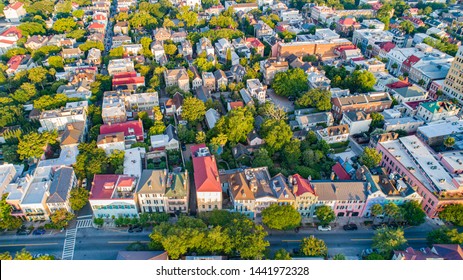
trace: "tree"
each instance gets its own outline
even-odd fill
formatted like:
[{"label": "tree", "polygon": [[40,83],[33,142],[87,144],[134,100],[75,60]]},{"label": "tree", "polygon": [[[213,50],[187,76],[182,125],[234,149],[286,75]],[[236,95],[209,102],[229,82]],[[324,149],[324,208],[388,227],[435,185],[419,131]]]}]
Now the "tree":
[{"label": "tree", "polygon": [[303,70],[299,68],[295,68],[289,70],[285,72],[276,73],[273,81],[272,86],[276,94],[283,96],[298,96],[304,92],[308,90],[307,74]]},{"label": "tree", "polygon": [[104,224],[104,219],[102,218],[94,218],[93,223],[99,227],[102,227]]},{"label": "tree", "polygon": [[282,153],[282,159],[289,165],[287,166],[293,167],[298,164],[300,159],[301,155],[300,141],[297,139],[292,139],[291,141],[284,146]]},{"label": "tree", "polygon": [[108,160],[108,162],[110,165],[112,169],[115,174],[123,174],[124,168],[124,158],[125,152],[120,150],[115,150],[109,155]]},{"label": "tree", "polygon": [[267,226],[272,229],[281,230],[286,230],[293,229],[300,225],[301,219],[300,213],[291,205],[283,205],[273,204],[262,211],[262,222]]},{"label": "tree", "polygon": [[46,82],[48,72],[47,69],[46,69],[42,67],[35,67],[31,69],[30,69],[28,73],[28,78],[32,83],[41,85],[42,89],[44,89],[43,82]]},{"label": "tree", "polygon": [[8,252],[2,252],[4,253],[0,253],[0,260],[11,260],[13,259],[10,253]]},{"label": "tree", "polygon": [[274,164],[273,160],[270,157],[268,151],[264,148],[259,148],[258,150],[254,151],[254,157],[252,161],[252,167],[265,167],[272,168]]},{"label": "tree", "polygon": [[372,112],[370,115],[370,116],[372,120],[371,125],[370,123],[370,127],[373,131],[376,128],[382,128],[384,124],[384,116],[381,114],[377,112]]},{"label": "tree", "polygon": [[158,23],[158,21],[147,12],[145,11],[140,11],[136,13],[132,13],[129,22],[131,27],[136,28],[144,27],[145,28],[149,30],[151,30],[155,28],[155,27]]},{"label": "tree", "polygon": [[70,18],[61,18],[55,21],[53,25],[53,30],[54,30],[59,33],[63,33],[72,31],[76,26],[76,23],[73,19],[69,17]]},{"label": "tree", "polygon": [[386,255],[391,254],[393,250],[400,249],[407,241],[404,236],[404,232],[401,228],[397,229],[393,229],[385,227],[377,230],[373,238],[373,242],[372,247],[377,250],[382,254]]},{"label": "tree", "polygon": [[206,112],[206,108],[204,102],[194,97],[188,97],[184,99],[184,103],[182,107],[182,117],[186,120],[194,123],[198,121],[201,121],[204,117]]},{"label": "tree", "polygon": [[333,256],[333,260],[346,260],[346,259],[345,255],[341,254],[337,254]]},{"label": "tree", "polygon": [[427,238],[427,242],[430,247],[434,244],[463,244],[463,233],[459,233],[457,229],[451,229],[446,227],[442,227],[432,231],[428,233]]},{"label": "tree", "polygon": [[346,87],[352,92],[365,93],[373,90],[373,86],[375,85],[376,81],[376,79],[374,75],[370,72],[365,70],[354,70],[352,74],[348,76],[345,82]]},{"label": "tree", "polygon": [[172,56],[177,52],[177,48],[175,44],[164,44],[164,49],[166,54],[170,56]]},{"label": "tree", "polygon": [[254,118],[250,110],[246,108],[237,108],[230,111],[226,116],[222,116],[217,122],[215,127],[216,127],[218,132],[227,135],[227,140],[233,144],[246,141],[247,136],[254,128]]},{"label": "tree", "polygon": [[15,163],[19,162],[19,157],[17,153],[17,150],[18,146],[13,144],[14,145],[3,145],[2,147],[2,151],[5,163]]},{"label": "tree", "polygon": [[382,206],[382,205],[377,203],[377,204],[372,205],[371,210],[371,215],[375,218],[383,214],[384,210]]},{"label": "tree", "polygon": [[364,150],[363,154],[360,156],[359,161],[360,163],[364,165],[368,168],[370,169],[378,166],[382,158],[381,154],[375,149],[373,148],[366,147]]},{"label": "tree", "polygon": [[89,198],[89,191],[82,187],[76,187],[76,188],[71,189],[69,202],[71,207],[74,211],[78,211],[84,207],[87,203]]},{"label": "tree", "polygon": [[198,14],[192,11],[190,11],[188,6],[183,6],[179,9],[179,13],[177,15],[177,19],[178,19],[184,22],[188,28],[196,26],[198,22]]},{"label": "tree", "polygon": [[86,178],[92,178],[96,174],[101,174],[106,171],[108,166],[106,154],[104,150],[97,148],[95,140],[89,143],[80,143],[78,147],[79,151],[74,168],[77,177],[81,179]]},{"label": "tree", "polygon": [[85,43],[79,45],[79,48],[80,50],[85,52],[93,48],[100,49],[98,50],[104,51],[104,45],[102,42],[98,41],[87,40]]},{"label": "tree", "polygon": [[51,56],[48,58],[48,62],[50,66],[58,70],[62,70],[64,67],[64,62],[62,57],[60,56]]},{"label": "tree", "polygon": [[290,254],[285,249],[281,248],[282,249],[277,250],[274,255],[273,259],[276,260],[291,260]]},{"label": "tree", "polygon": [[463,226],[463,205],[461,204],[451,204],[447,206],[439,213],[439,218],[440,218],[446,221],[450,222],[456,226]]},{"label": "tree", "polygon": [[56,228],[63,228],[67,227],[68,223],[73,219],[74,219],[75,215],[69,212],[65,209],[57,209],[50,217],[51,221]]},{"label": "tree", "polygon": [[410,21],[406,20],[404,22],[403,20],[400,24],[401,29],[408,34],[414,33],[413,32],[414,30],[414,26]]},{"label": "tree", "polygon": [[326,226],[328,225],[335,220],[335,215],[334,211],[330,207],[326,205],[322,205],[322,206],[317,207],[315,211],[315,216],[316,214],[317,218],[322,226]]},{"label": "tree", "polygon": [[268,119],[263,124],[261,130],[264,139],[266,144],[272,152],[278,151],[287,143],[289,143],[292,137],[292,131],[290,127],[287,123],[283,121],[279,121]]},{"label": "tree", "polygon": [[419,225],[424,223],[425,221],[426,214],[425,213],[422,209],[420,205],[417,201],[408,201],[402,205],[401,206],[402,215],[405,221],[409,224],[415,226]]},{"label": "tree", "polygon": [[124,50],[122,46],[120,46],[115,48],[114,48],[110,50],[109,55],[112,58],[122,58],[124,54]]},{"label": "tree", "polygon": [[163,121],[155,121],[152,127],[150,127],[148,134],[149,136],[163,134],[165,131],[166,127]]},{"label": "tree", "polygon": [[324,241],[316,238],[313,235],[307,238],[303,238],[300,247],[301,253],[305,256],[314,257],[319,256],[323,256],[323,257],[327,255],[328,251],[327,247]]},{"label": "tree", "polygon": [[227,143],[228,139],[227,135],[222,133],[219,133],[216,137],[212,138],[210,144],[215,148],[213,149],[218,149],[218,147],[223,147]]},{"label": "tree", "polygon": [[384,213],[389,217],[389,221],[391,219],[397,219],[402,216],[400,215],[402,214],[400,208],[395,204],[391,202],[388,203],[384,205]]},{"label": "tree", "polygon": [[143,37],[140,39],[140,43],[142,46],[143,50],[143,54],[146,56],[150,57],[152,56],[152,52],[151,52],[150,48],[152,41],[153,40],[149,37]]},{"label": "tree", "polygon": [[32,158],[35,159],[40,157],[43,153],[48,144],[54,145],[57,141],[57,132],[56,131],[52,132],[45,132],[41,133],[33,132],[22,136],[19,142],[17,152],[21,160]]},{"label": "tree", "polygon": [[25,23],[21,23],[18,27],[21,31],[23,36],[43,35],[44,34],[46,33],[46,30],[42,24],[35,22],[23,22]]},{"label": "tree", "polygon": [[331,92],[327,90],[315,89],[311,89],[306,93],[299,98],[297,99],[296,104],[297,105],[301,107],[314,107],[321,111],[331,110]]},{"label": "tree", "polygon": [[277,106],[270,102],[266,102],[260,106],[258,110],[259,115],[264,116],[264,117],[280,121],[280,120],[284,120],[283,121],[287,119],[287,115],[283,108]]},{"label": "tree", "polygon": [[52,255],[51,255],[45,254],[47,255],[42,255],[34,259],[37,260],[55,260],[56,258]]},{"label": "tree", "polygon": [[37,93],[37,91],[34,85],[29,83],[23,83],[20,87],[20,88],[15,91],[11,96],[11,98],[20,103],[25,103],[33,98]]},{"label": "tree", "polygon": [[449,149],[450,148],[452,148],[455,144],[455,138],[448,136],[450,137],[446,137],[444,140],[444,146]]},{"label": "tree", "polygon": [[365,260],[385,260],[385,259],[381,254],[374,252],[365,257]]},{"label": "tree", "polygon": [[205,143],[206,141],[206,133],[203,131],[199,131],[196,133],[196,137],[195,139],[196,143],[200,144],[201,143]]},{"label": "tree", "polygon": [[19,228],[22,224],[21,220],[11,215],[12,210],[12,206],[6,202],[7,194],[4,194],[0,202],[0,229],[3,230],[11,230]]},{"label": "tree", "polygon": [[31,253],[27,251],[26,250],[24,247],[23,249],[15,254],[14,260],[33,260],[33,257]]}]

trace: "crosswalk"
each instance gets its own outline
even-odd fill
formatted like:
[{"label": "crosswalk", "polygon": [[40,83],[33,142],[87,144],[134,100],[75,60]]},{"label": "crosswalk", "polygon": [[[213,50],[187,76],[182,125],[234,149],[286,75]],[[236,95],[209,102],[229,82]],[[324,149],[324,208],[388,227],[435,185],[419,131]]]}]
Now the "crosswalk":
[{"label": "crosswalk", "polygon": [[82,228],[88,228],[93,227],[93,223],[92,219],[85,219],[81,220],[77,220],[77,224],[76,227],[77,229]]},{"label": "crosswalk", "polygon": [[64,243],[62,258],[60,259],[65,260],[71,260],[73,259],[75,246],[76,240],[77,228],[73,228],[75,229],[70,229],[66,230],[66,235]]}]

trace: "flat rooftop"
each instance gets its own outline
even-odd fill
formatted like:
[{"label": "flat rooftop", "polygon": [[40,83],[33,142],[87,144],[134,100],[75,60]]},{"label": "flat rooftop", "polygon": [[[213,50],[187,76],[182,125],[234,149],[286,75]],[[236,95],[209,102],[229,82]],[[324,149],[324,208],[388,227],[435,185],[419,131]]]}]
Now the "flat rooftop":
[{"label": "flat rooftop", "polygon": [[428,125],[419,127],[418,130],[420,133],[428,138],[438,137],[447,135],[463,133],[463,120],[442,120],[444,121],[439,121],[428,123]]},{"label": "flat rooftop", "polygon": [[444,152],[440,153],[440,156],[442,156],[442,159],[446,161],[454,170],[459,170],[463,169],[463,151],[461,150],[457,150],[459,151],[452,151]]}]

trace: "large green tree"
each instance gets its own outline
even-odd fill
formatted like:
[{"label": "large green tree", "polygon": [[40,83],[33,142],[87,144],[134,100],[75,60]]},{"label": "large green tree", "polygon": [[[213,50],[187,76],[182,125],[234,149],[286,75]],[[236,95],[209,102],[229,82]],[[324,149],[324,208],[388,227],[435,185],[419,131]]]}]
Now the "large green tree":
[{"label": "large green tree", "polygon": [[54,30],[59,33],[63,33],[72,31],[76,26],[76,21],[75,23],[74,19],[69,17],[70,18],[61,18],[56,20],[53,25],[53,30]]},{"label": "large green tree", "polygon": [[324,241],[320,239],[318,239],[312,235],[313,236],[311,236],[307,238],[303,238],[300,247],[301,252],[304,256],[315,257],[320,257],[320,256],[324,257],[327,255],[328,251],[327,247]]},{"label": "large green tree", "polygon": [[404,220],[409,224],[415,226],[419,225],[425,222],[425,219],[426,215],[420,205],[417,201],[409,201],[400,206]]},{"label": "large green tree", "polygon": [[308,90],[308,86],[307,75],[302,69],[298,68],[294,68],[287,71],[283,72],[276,73],[273,81],[272,86],[276,94],[283,96],[299,96],[304,92]]},{"label": "large green tree", "polygon": [[261,132],[266,144],[272,153],[279,150],[287,143],[289,143],[292,137],[292,131],[289,125],[284,121],[279,121],[268,119],[262,124]]},{"label": "large green tree", "polygon": [[11,230],[19,228],[22,224],[21,220],[11,215],[12,210],[12,206],[6,202],[7,194],[4,194],[0,202],[0,229],[5,230]]},{"label": "large green tree", "polygon": [[348,89],[352,92],[364,93],[367,92],[372,91],[374,86],[376,82],[376,79],[372,73],[368,71],[364,70],[354,70],[352,74],[348,76],[345,82]]},{"label": "large green tree", "polygon": [[29,158],[36,159],[43,155],[45,149],[48,144],[52,145],[57,142],[57,131],[51,132],[46,131],[42,133],[32,132],[28,134],[22,136],[19,142],[17,152],[21,160],[26,159],[31,159]]},{"label": "large green tree", "polygon": [[381,154],[375,149],[374,148],[366,147],[363,152],[359,159],[359,162],[364,165],[370,169],[378,166],[382,158]]},{"label": "large green tree", "polygon": [[254,151],[252,163],[253,168],[254,167],[265,167],[272,168],[274,164],[273,160],[272,159],[269,155],[268,151],[264,148],[258,148],[260,149]]},{"label": "large green tree", "polygon": [[321,111],[331,110],[331,92],[327,90],[315,89],[311,89],[306,93],[299,98],[297,99],[296,104],[301,107],[312,107],[316,108]]},{"label": "large green tree", "polygon": [[446,206],[439,214],[439,218],[452,223],[453,224],[457,226],[463,226],[463,204],[453,204]]},{"label": "large green tree", "polygon": [[95,140],[89,143],[82,143],[78,145],[79,152],[74,167],[77,177],[81,179],[88,178],[92,178],[96,174],[101,174],[106,171],[108,167],[106,154],[104,150],[97,148]]},{"label": "large green tree", "polygon": [[227,135],[228,141],[234,144],[246,141],[247,136],[254,128],[254,118],[251,112],[246,108],[238,108],[228,112],[227,116],[223,116],[217,121],[216,126],[218,132]]},{"label": "large green tree", "polygon": [[56,228],[64,228],[68,226],[69,220],[70,222],[73,218],[74,220],[75,215],[69,212],[65,209],[58,209],[60,210],[56,210],[50,217],[50,219],[53,224]]},{"label": "large green tree", "polygon": [[291,260],[291,257],[289,253],[285,249],[281,248],[282,249],[277,250],[274,255],[273,259],[276,260]]},{"label": "large green tree", "polygon": [[204,102],[203,102],[197,98],[193,97],[189,97],[185,98],[184,103],[182,107],[182,118],[190,122],[194,122],[201,121],[204,117],[206,112],[206,108]]},{"label": "large green tree", "polygon": [[273,204],[262,211],[262,222],[267,226],[272,229],[280,230],[284,230],[293,229],[300,225],[301,221],[301,217],[299,212],[291,205],[283,205]]},{"label": "large green tree", "polygon": [[70,194],[70,198],[69,200],[71,208],[75,211],[77,211],[81,209],[87,204],[89,197],[89,191],[82,187],[76,187],[71,190]]},{"label": "large green tree", "polygon": [[377,250],[381,253],[386,255],[391,254],[393,250],[400,249],[407,241],[404,236],[404,232],[401,228],[393,229],[386,227],[377,230],[373,238],[373,242],[372,247]]},{"label": "large green tree", "polygon": [[331,207],[330,207],[326,205],[322,205],[322,206],[317,207],[315,211],[315,216],[316,214],[317,218],[322,226],[326,226],[330,223],[334,221],[336,217],[334,212]]},{"label": "large green tree", "polygon": [[457,229],[451,229],[446,227],[442,227],[432,231],[428,233],[427,238],[428,245],[431,246],[434,244],[458,244],[463,245],[463,233],[459,233]]}]

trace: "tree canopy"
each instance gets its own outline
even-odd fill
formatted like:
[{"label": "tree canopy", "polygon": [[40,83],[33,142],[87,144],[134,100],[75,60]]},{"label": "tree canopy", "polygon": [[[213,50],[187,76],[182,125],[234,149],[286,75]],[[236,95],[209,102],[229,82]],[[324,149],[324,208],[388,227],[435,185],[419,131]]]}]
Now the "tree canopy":
[{"label": "tree canopy", "polygon": [[393,250],[400,249],[407,241],[404,236],[404,231],[400,228],[396,229],[392,229],[387,227],[382,228],[378,229],[373,237],[373,242],[372,247],[378,251],[383,254],[391,254]]},{"label": "tree canopy", "polygon": [[400,206],[402,212],[402,216],[405,221],[409,224],[415,226],[419,225],[424,223],[425,221],[426,214],[425,213],[422,209],[420,204],[416,201],[407,201],[407,202]]},{"label": "tree canopy", "polygon": [[453,224],[457,226],[463,226],[463,205],[461,204],[453,204],[446,206],[439,214],[439,218],[452,223]]},{"label": "tree canopy", "polygon": [[194,97],[188,97],[184,99],[184,103],[182,107],[182,117],[186,120],[190,122],[194,122],[201,121],[204,117],[206,112],[206,108],[204,102]]},{"label": "tree canopy", "polygon": [[307,74],[303,70],[299,68],[295,68],[287,71],[283,72],[276,73],[273,81],[272,86],[276,94],[283,96],[299,96],[304,92],[308,90]]},{"label": "tree canopy", "polygon": [[315,89],[311,89],[306,93],[296,100],[296,105],[297,105],[301,107],[312,107],[316,108],[321,111],[326,111],[331,109],[331,92],[327,90]]},{"label": "tree canopy", "polygon": [[359,161],[360,163],[364,165],[370,169],[378,166],[382,158],[381,154],[375,149],[373,148],[366,147],[364,150],[363,154],[360,156]]},{"label": "tree canopy", "polygon": [[272,229],[281,230],[286,230],[293,229],[299,226],[301,222],[301,218],[300,214],[293,206],[289,205],[283,205],[273,204],[266,208],[262,212],[262,222],[267,226]]},{"label": "tree canopy", "polygon": [[247,135],[253,130],[254,126],[254,118],[252,114],[248,109],[244,108],[236,108],[236,109],[229,111],[227,115],[223,116],[217,121],[216,126],[218,132],[227,135],[228,142],[235,143],[247,141],[246,140]]},{"label": "tree canopy", "polygon": [[56,131],[52,132],[47,131],[42,133],[32,132],[28,134],[22,136],[19,142],[17,152],[21,160],[25,159],[29,159],[31,158],[35,159],[39,158],[43,154],[48,144],[54,145],[57,141],[58,136]]},{"label": "tree canopy", "polygon": [[430,247],[434,244],[458,244],[463,245],[463,233],[459,233],[457,229],[451,229],[446,227],[442,227],[434,230],[428,233],[427,238],[427,242]]},{"label": "tree canopy", "polygon": [[76,187],[76,188],[71,189],[69,202],[71,207],[74,211],[78,211],[84,207],[87,203],[89,198],[89,191],[82,187]]},{"label": "tree canopy", "polygon": [[268,119],[262,124],[261,132],[267,146],[273,151],[279,151],[285,144],[289,143],[292,137],[292,131],[290,127],[286,122],[281,120],[279,121]]},{"label": "tree canopy", "polygon": [[326,256],[328,252],[327,246],[326,245],[324,241],[320,239],[318,239],[312,235],[313,236],[311,236],[307,238],[303,238],[300,247],[301,252],[304,256],[315,257]]},{"label": "tree canopy", "polygon": [[322,226],[326,226],[330,223],[334,221],[336,217],[334,212],[331,207],[330,207],[326,205],[322,205],[322,206],[317,207],[315,211],[315,216],[316,214],[317,218]]}]

